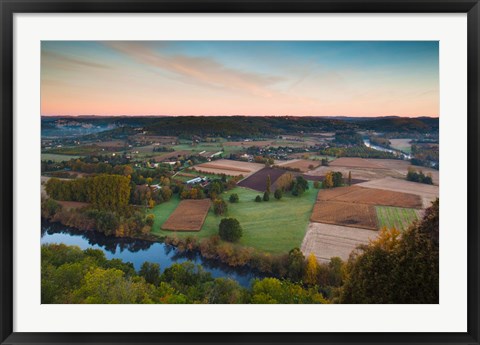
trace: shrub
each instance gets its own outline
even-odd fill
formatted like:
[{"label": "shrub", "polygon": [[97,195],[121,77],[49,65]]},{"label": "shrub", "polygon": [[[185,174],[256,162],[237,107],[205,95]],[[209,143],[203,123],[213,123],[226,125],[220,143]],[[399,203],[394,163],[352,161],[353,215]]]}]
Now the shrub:
[{"label": "shrub", "polygon": [[274,193],[274,195],[275,199],[279,200],[281,199],[283,195],[281,189],[276,189]]},{"label": "shrub", "polygon": [[225,218],[221,220],[219,227],[219,234],[220,238],[226,241],[232,242],[236,242],[237,241],[241,238],[242,234],[242,229],[237,219],[231,218]]},{"label": "shrub", "polygon": [[261,202],[262,200],[261,196],[259,195],[257,195],[255,199],[255,202]]},{"label": "shrub", "polygon": [[265,191],[263,197],[263,201],[269,201],[269,196],[270,198],[269,192]]},{"label": "shrub", "polygon": [[238,194],[234,193],[230,195],[229,200],[232,203],[237,203],[239,201],[239,197]]}]

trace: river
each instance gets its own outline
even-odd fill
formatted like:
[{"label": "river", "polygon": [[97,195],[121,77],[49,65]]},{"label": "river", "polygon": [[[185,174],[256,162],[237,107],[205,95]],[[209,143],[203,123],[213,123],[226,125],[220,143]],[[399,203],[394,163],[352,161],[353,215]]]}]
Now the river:
[{"label": "river", "polygon": [[235,279],[242,287],[249,287],[252,279],[262,277],[246,267],[238,268],[233,268],[214,260],[208,260],[203,258],[197,253],[180,253],[175,247],[163,243],[127,238],[119,238],[112,236],[106,236],[101,233],[93,231],[83,231],[69,228],[57,223],[53,223],[42,221],[41,242],[43,244],[55,243],[69,245],[74,245],[84,249],[90,248],[101,250],[108,259],[118,258],[126,262],[131,262],[138,272],[142,264],[146,261],[159,264],[162,271],[175,263],[179,263],[189,261],[200,265],[215,278],[221,277]]},{"label": "river", "polygon": [[363,139],[365,146],[369,147],[378,151],[387,152],[389,152],[401,157],[406,160],[410,160],[412,158],[411,155],[406,154],[400,151],[387,148],[371,144],[369,139]]}]

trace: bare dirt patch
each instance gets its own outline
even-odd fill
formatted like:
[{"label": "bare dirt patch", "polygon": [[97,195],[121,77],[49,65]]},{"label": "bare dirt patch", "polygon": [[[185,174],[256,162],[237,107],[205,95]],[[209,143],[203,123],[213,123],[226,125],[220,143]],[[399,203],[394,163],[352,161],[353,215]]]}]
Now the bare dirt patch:
[{"label": "bare dirt patch", "polygon": [[329,166],[334,167],[344,167],[359,168],[380,169],[384,169],[384,167],[375,163],[362,158],[346,157],[340,157],[342,158],[338,158],[333,161],[329,163]]},{"label": "bare dirt patch", "polygon": [[174,211],[162,226],[162,230],[183,231],[200,231],[202,227],[209,210],[211,203],[209,199],[204,199],[200,200],[182,200]]},{"label": "bare dirt patch", "polygon": [[260,192],[264,192],[266,188],[266,184],[267,176],[270,175],[271,184],[272,186],[271,191],[274,191],[274,183],[279,177],[285,173],[285,170],[281,169],[273,168],[263,168],[263,169],[248,177],[239,182],[237,185],[255,190]]},{"label": "bare dirt patch", "polygon": [[348,260],[350,253],[359,245],[368,244],[370,240],[374,240],[378,236],[378,232],[369,230],[348,227],[329,224],[315,223],[310,223],[308,229],[301,246],[301,251],[307,256],[313,253],[319,261],[325,262],[329,262],[332,257],[339,257],[343,260]]},{"label": "bare dirt patch", "polygon": [[346,207],[345,203],[332,201],[320,201],[315,204],[310,220],[314,222],[333,224],[364,229],[377,230],[378,225],[376,211],[374,205],[358,204],[350,204]]},{"label": "bare dirt patch", "polygon": [[302,172],[306,172],[314,169],[320,165],[320,162],[316,161],[301,159],[295,159],[280,163],[277,166],[290,168],[294,169],[298,169]]}]

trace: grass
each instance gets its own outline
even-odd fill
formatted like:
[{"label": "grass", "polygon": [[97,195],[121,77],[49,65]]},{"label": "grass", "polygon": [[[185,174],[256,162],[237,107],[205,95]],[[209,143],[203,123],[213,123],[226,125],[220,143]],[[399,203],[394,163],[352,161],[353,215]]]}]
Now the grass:
[{"label": "grass", "polygon": [[152,229],[152,234],[159,235],[163,236],[172,232],[163,231],[160,229],[163,224],[168,218],[172,212],[176,209],[180,201],[179,195],[174,194],[170,200],[155,206],[153,209],[147,211],[147,212],[155,215],[154,223]]},{"label": "grass", "polygon": [[[246,188],[238,187],[223,194],[223,198],[228,202],[228,213],[224,216],[216,216],[211,208],[200,232],[181,232],[175,233],[178,237],[194,236],[198,238],[203,238],[218,234],[218,227],[222,218],[229,217],[236,218],[240,223],[243,229],[243,235],[239,243],[248,247],[252,247],[262,251],[273,253],[285,253],[294,248],[300,246],[307,229],[312,209],[315,202],[318,191],[310,182],[310,189],[298,198],[290,195],[285,196],[280,200],[276,200],[271,192],[270,202],[254,202],[255,196],[264,194]],[[166,203],[157,206],[152,210],[156,215],[153,231],[154,234],[162,236],[173,236],[173,232],[159,229],[168,216],[164,214],[173,211],[173,206]],[[240,202],[232,204],[228,200],[231,193],[238,193]]]},{"label": "grass", "polygon": [[57,154],[45,153],[41,153],[41,160],[46,160],[46,161],[50,160],[56,162],[68,161],[72,159],[76,159],[81,157],[83,156],[73,155]]},{"label": "grass", "polygon": [[411,224],[416,220],[418,220],[418,215],[416,209],[406,208],[393,207],[381,206],[376,206],[377,216],[380,228],[386,227],[390,228],[394,227],[399,230],[406,230],[410,224]]}]

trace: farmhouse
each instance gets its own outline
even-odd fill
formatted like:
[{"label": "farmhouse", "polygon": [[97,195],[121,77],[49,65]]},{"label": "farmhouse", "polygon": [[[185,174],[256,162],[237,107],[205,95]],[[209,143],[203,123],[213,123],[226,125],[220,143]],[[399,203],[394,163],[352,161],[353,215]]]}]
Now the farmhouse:
[{"label": "farmhouse", "polygon": [[193,184],[202,183],[207,182],[207,178],[205,177],[201,178],[203,177],[198,176],[190,180],[186,181],[186,184],[190,185]]}]

